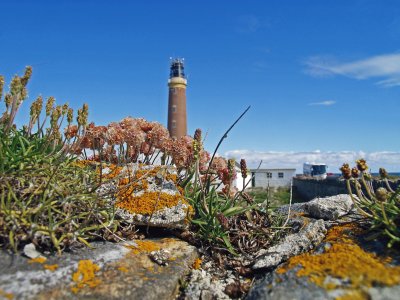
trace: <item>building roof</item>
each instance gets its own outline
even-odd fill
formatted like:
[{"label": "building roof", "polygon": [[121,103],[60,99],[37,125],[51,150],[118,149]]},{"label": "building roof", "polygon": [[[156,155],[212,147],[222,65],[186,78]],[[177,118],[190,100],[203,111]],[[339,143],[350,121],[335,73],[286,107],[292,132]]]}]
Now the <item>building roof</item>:
[{"label": "building roof", "polygon": [[296,168],[264,168],[262,169],[250,169],[250,172],[262,172],[279,171],[296,171]]}]

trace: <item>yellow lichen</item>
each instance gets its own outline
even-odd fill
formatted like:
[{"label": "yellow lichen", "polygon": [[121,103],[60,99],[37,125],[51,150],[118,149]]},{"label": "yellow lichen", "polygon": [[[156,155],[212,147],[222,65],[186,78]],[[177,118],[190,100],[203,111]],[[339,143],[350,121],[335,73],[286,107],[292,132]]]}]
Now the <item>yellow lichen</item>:
[{"label": "yellow lichen", "polygon": [[123,191],[118,194],[116,206],[129,212],[138,214],[149,215],[157,211],[161,210],[165,208],[169,208],[173,207],[177,205],[181,202],[185,202],[183,198],[180,194],[171,195],[166,193],[160,192],[145,192],[139,196],[134,196],[131,194]]},{"label": "yellow lichen", "polygon": [[194,263],[193,262],[192,268],[196,270],[200,269],[202,261],[200,258],[197,258]]},{"label": "yellow lichen", "polygon": [[80,168],[84,168],[88,166],[90,166],[94,164],[95,164],[95,162],[90,160],[77,160],[73,162],[72,165]]},{"label": "yellow lichen", "polygon": [[47,259],[44,257],[40,256],[40,257],[33,258],[28,261],[28,263],[37,263],[44,264],[42,263],[46,262]]},{"label": "yellow lichen", "polygon": [[152,241],[137,240],[134,242],[138,245],[136,246],[128,246],[128,248],[132,249],[132,253],[135,254],[144,253],[148,253],[154,251],[156,251],[160,249],[160,245]]},{"label": "yellow lichen", "polygon": [[109,172],[105,173],[102,169],[100,173],[100,168],[97,168],[96,171],[99,177],[101,173],[101,175],[103,179],[113,179],[121,174],[121,172],[123,169],[123,167],[111,164],[106,166],[109,168]]},{"label": "yellow lichen", "polygon": [[101,283],[100,279],[96,278],[96,274],[100,269],[100,267],[92,262],[91,260],[81,260],[78,264],[78,268],[76,272],[72,274],[72,279],[75,284],[71,287],[71,292],[75,293],[79,292],[79,290],[87,286],[88,287],[93,288],[97,286]]},{"label": "yellow lichen", "polygon": [[118,269],[120,271],[126,273],[129,271],[127,267],[123,266],[119,266]]},{"label": "yellow lichen", "polygon": [[[187,206],[187,220],[194,213],[193,209],[184,198],[182,195],[182,190],[178,188],[180,192],[178,192],[174,195],[157,191],[148,191],[149,183],[148,178],[159,178],[163,181],[171,181],[176,184],[177,175],[171,173],[166,166],[156,166],[150,169],[146,169],[144,165],[139,165],[139,169],[134,172],[131,172],[123,167],[112,164],[107,164],[108,171],[106,172],[102,171],[102,179],[113,179],[118,178],[118,188],[115,196],[117,200],[116,207],[123,209],[131,213],[146,215],[150,215],[157,211],[161,210],[165,208],[170,208],[182,203]],[[85,160],[74,162],[80,166],[86,166],[92,164],[96,164],[96,162]],[[100,170],[98,167],[96,170],[98,176],[100,176]],[[140,195],[136,193],[143,191]]]},{"label": "yellow lichen", "polygon": [[12,293],[8,293],[4,291],[1,288],[0,291],[0,298],[2,297],[6,299],[10,300],[14,299],[14,295]]},{"label": "yellow lichen", "polygon": [[325,241],[332,244],[331,248],[327,249],[324,253],[320,254],[307,253],[297,256],[291,258],[286,265],[277,270],[278,273],[283,273],[290,269],[300,265],[301,269],[297,273],[297,277],[305,276],[312,282],[326,289],[333,289],[339,287],[331,282],[325,280],[328,275],[334,278],[344,279],[350,283],[347,286],[349,290],[358,291],[366,287],[370,287],[376,285],[392,286],[400,283],[400,266],[389,266],[385,263],[387,260],[379,258],[374,254],[364,251],[349,234],[350,231],[355,232],[359,229],[355,225],[351,225],[338,226],[334,227],[328,231]]},{"label": "yellow lichen", "polygon": [[58,269],[58,265],[56,264],[50,265],[46,264],[42,267],[44,267],[44,269],[49,270],[53,272]]},{"label": "yellow lichen", "polygon": [[[148,169],[146,169],[144,164],[139,164],[139,169],[133,172],[130,171],[123,167],[112,164],[107,164],[108,171],[100,170],[99,165],[96,169],[97,175],[100,176],[100,171],[103,179],[113,179],[118,178],[118,189],[115,195],[117,200],[116,206],[131,213],[150,215],[155,212],[165,208],[170,208],[182,203],[186,204],[188,208],[188,215],[192,214],[193,210],[187,202],[182,196],[182,192],[172,195],[167,193],[163,193],[155,191],[151,192],[147,191],[149,186],[148,178],[161,178],[162,181],[169,181],[176,184],[177,179],[177,175],[170,172],[166,166],[158,166]],[[94,161],[84,160],[74,162],[75,165],[82,167],[89,165],[98,164]],[[145,192],[139,196],[134,194],[141,191]]]}]

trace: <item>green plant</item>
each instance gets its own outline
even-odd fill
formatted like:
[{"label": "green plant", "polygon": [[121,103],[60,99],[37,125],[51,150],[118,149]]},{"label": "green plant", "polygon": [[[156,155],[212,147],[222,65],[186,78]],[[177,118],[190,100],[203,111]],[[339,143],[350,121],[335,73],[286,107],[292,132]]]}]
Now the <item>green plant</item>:
[{"label": "green plant", "polygon": [[[24,245],[31,242],[40,248],[50,250],[55,249],[60,252],[64,249],[87,243],[87,241],[114,230],[119,225],[114,219],[114,208],[108,203],[98,198],[95,192],[98,180],[94,171],[88,168],[80,167],[76,162],[76,156],[70,153],[73,143],[67,135],[64,139],[60,132],[65,117],[68,129],[72,126],[73,110],[66,105],[54,107],[55,98],[49,97],[45,106],[45,114],[41,121],[42,105],[42,97],[38,97],[31,106],[29,123],[21,129],[17,129],[14,120],[17,113],[27,94],[26,86],[32,73],[32,69],[28,66],[23,77],[16,76],[12,79],[9,92],[4,95],[5,110],[0,120],[0,245],[16,251]],[[77,120],[78,124],[77,129],[80,136],[84,134],[87,121],[88,108],[86,104],[78,112]],[[0,76],[0,100],[2,99],[4,78]]]},{"label": "green plant", "polygon": [[[371,228],[375,233],[372,237],[385,236],[389,239],[388,247],[392,247],[396,243],[400,243],[400,186],[395,192],[391,187],[387,179],[387,172],[382,167],[379,171],[381,180],[387,187],[380,187],[374,190],[371,175],[367,172],[368,168],[365,159],[360,159],[356,161],[357,166],[352,168],[346,163],[340,168],[342,174],[346,181],[347,187],[354,204],[360,212],[364,216],[371,220]],[[353,195],[352,187],[353,187],[357,196]]]},{"label": "green plant", "polygon": [[268,203],[268,207],[278,207],[282,205],[289,204],[290,196],[290,188],[285,187],[271,188],[267,188],[255,187],[257,188],[253,188],[249,189],[248,193],[254,200],[259,202],[264,201]]},{"label": "green plant", "polygon": [[[181,183],[184,188],[184,194],[194,209],[191,221],[195,226],[195,233],[203,242],[217,249],[224,249],[233,254],[248,254],[271,243],[274,236],[272,233],[274,225],[278,225],[270,216],[263,203],[254,201],[252,197],[243,191],[237,191],[233,184],[236,174],[234,160],[226,160],[215,155],[223,140],[238,121],[247,112],[248,108],[233,124],[222,137],[216,148],[207,168],[200,170],[199,154],[202,149],[201,131],[197,129],[194,138],[194,165],[188,170],[187,175]],[[242,175],[247,176],[248,171],[244,159],[240,163]]]}]

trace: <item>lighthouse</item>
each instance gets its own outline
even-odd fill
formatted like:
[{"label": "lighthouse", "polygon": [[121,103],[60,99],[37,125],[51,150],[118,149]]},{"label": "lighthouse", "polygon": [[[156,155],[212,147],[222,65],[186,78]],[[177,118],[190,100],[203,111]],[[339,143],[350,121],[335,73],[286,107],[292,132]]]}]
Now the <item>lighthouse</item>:
[{"label": "lighthouse", "polygon": [[186,102],[186,94],[187,80],[185,76],[184,69],[184,60],[182,59],[176,58],[171,60],[170,71],[170,76],[168,82],[169,90],[168,113],[168,129],[171,137],[177,139],[183,136],[187,135],[187,125]]}]

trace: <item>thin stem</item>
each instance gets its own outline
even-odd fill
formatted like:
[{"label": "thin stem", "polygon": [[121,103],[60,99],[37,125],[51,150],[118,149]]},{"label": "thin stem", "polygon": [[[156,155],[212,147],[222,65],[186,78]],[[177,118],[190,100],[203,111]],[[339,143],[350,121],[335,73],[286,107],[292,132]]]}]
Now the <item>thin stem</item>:
[{"label": "thin stem", "polygon": [[[252,106],[248,106],[247,108],[236,120],[228,129],[221,138],[214,151],[208,166],[206,173],[206,177],[208,180],[208,175],[214,158],[220,146],[225,138],[227,138],[227,136],[230,131],[247,112],[250,108]],[[207,187],[205,192],[208,193],[209,187],[209,182],[207,182]]]},{"label": "thin stem", "polygon": [[290,187],[290,197],[289,206],[287,218],[285,222],[282,227],[286,227],[287,224],[289,220],[291,211],[292,201],[292,194],[293,184],[293,180],[291,180]]}]

